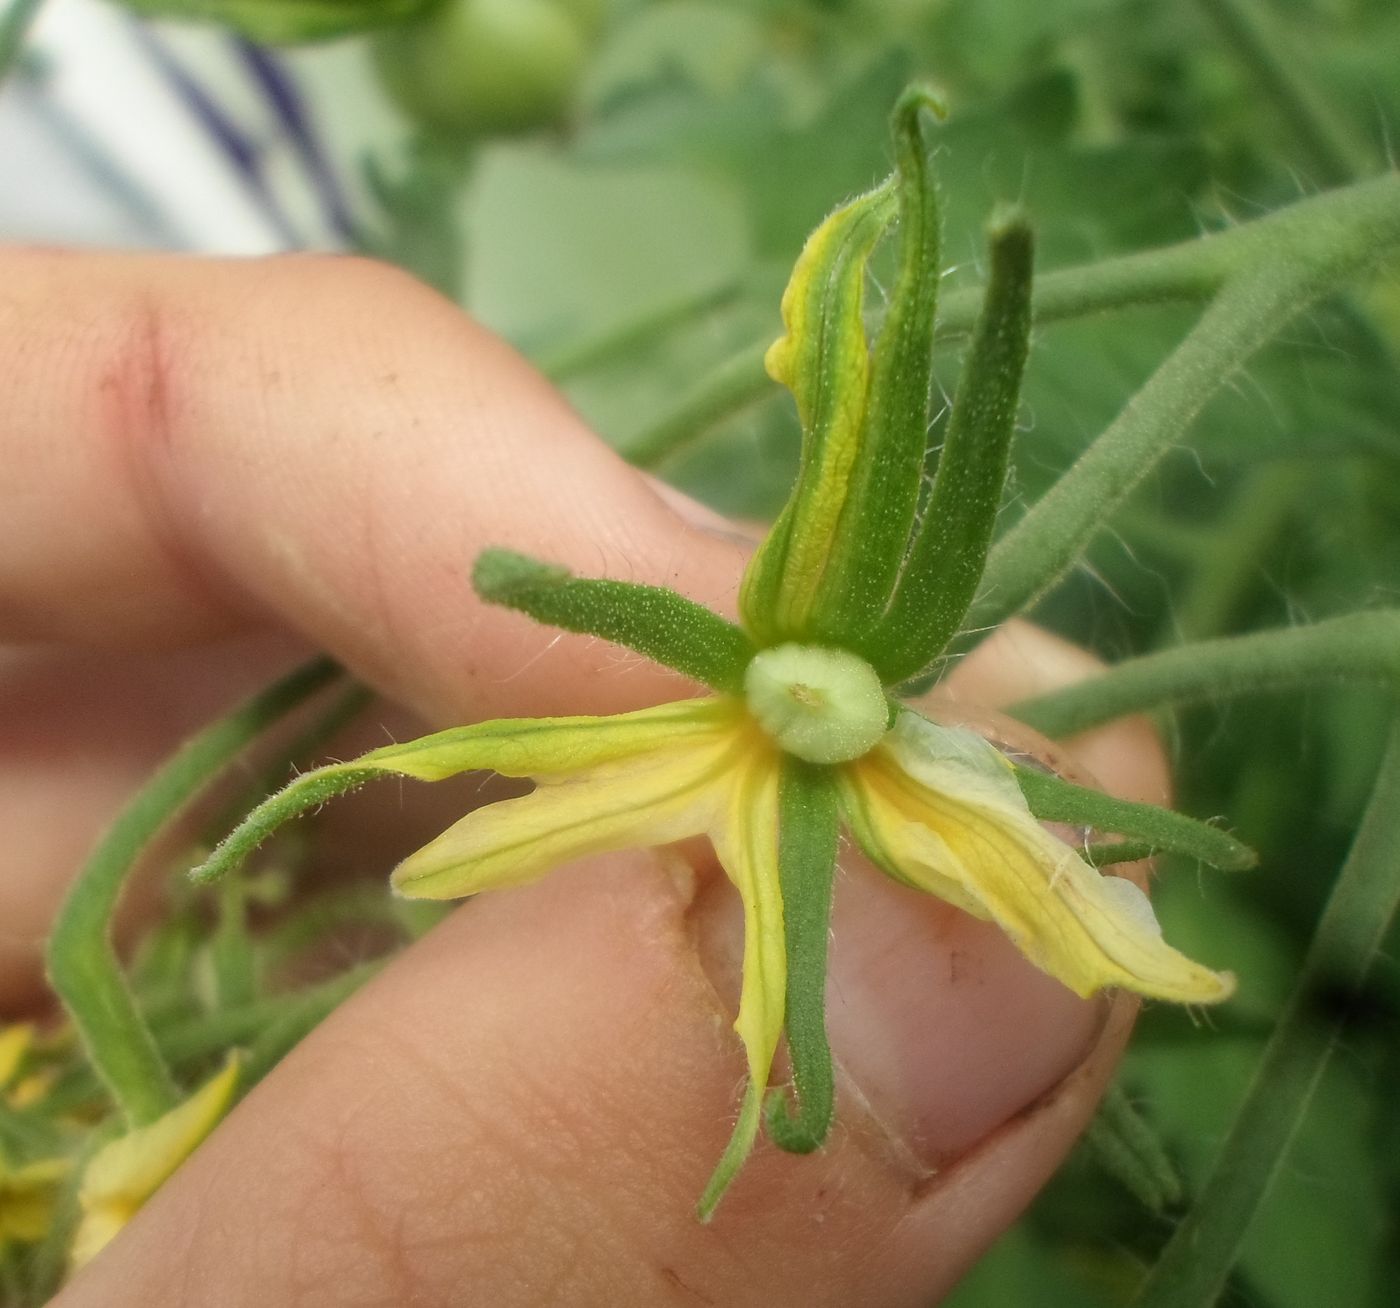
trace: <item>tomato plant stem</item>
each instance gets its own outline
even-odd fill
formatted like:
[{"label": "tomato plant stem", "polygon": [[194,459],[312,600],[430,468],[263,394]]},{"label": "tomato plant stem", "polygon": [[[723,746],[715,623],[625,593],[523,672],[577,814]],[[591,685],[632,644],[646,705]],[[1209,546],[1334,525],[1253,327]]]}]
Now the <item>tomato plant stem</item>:
[{"label": "tomato plant stem", "polygon": [[1126,661],[1095,678],[1016,704],[1009,712],[1052,737],[1071,735],[1130,713],[1241,694],[1300,689],[1330,682],[1371,681],[1400,690],[1400,610],[1379,610],[1346,615],[1309,625],[1193,643]]},{"label": "tomato plant stem", "polygon": [[302,667],[194,737],[153,776],[113,824],[79,874],[60,911],[47,948],[49,977],[83,1039],[92,1063],[133,1128],[154,1121],[175,1106],[179,1099],[167,1066],[126,982],[112,937],[111,920],[126,881],[150,840],[219,770],[271,725],[339,675],[337,666],[320,659]]}]

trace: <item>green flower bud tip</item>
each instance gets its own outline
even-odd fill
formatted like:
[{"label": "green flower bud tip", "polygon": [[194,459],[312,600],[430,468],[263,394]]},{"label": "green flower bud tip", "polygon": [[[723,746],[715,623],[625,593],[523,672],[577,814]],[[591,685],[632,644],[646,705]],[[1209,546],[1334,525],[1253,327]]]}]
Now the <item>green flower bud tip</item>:
[{"label": "green flower bud tip", "polygon": [[760,651],[749,664],[744,681],[746,700],[751,714],[783,750],[815,765],[842,763],[862,757],[882,739],[890,723],[890,708],[877,674],[868,663],[846,650],[787,644]]}]

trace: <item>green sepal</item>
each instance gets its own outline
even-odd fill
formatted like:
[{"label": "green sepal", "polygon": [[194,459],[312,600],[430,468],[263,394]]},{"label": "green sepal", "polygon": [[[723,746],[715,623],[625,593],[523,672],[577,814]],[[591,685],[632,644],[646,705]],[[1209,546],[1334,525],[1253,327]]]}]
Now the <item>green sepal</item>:
[{"label": "green sepal", "polygon": [[859,450],[853,466],[819,602],[811,618],[812,638],[859,649],[860,638],[882,615],[893,594],[914,532],[927,452],[935,320],[941,271],[942,211],[931,157],[930,114],[943,119],[946,110],[927,88],[912,86],[902,94],[891,119],[899,210],[899,266],[872,356],[867,404],[859,436]]},{"label": "green sepal", "polygon": [[229,835],[197,866],[188,873],[189,879],[198,884],[209,884],[238,869],[248,857],[283,825],[304,813],[383,775],[383,771],[377,768],[332,765],[305,774],[254,808]]},{"label": "green sepal", "polygon": [[1079,851],[1085,862],[1097,868],[1144,860],[1153,857],[1162,851],[1159,846],[1147,841],[1135,840],[1131,841],[1098,841],[1087,845]]},{"label": "green sepal", "polygon": [[929,667],[956,633],[972,601],[983,572],[1005,484],[1030,334],[1033,239],[1027,220],[1018,210],[1007,210],[992,219],[988,234],[990,274],[982,308],[960,377],[932,489],[896,591],[883,618],[854,646],[890,684],[915,676]]},{"label": "green sepal", "polygon": [[721,1157],[697,1203],[697,1218],[703,1223],[709,1223],[728,1188],[752,1152],[762,1118],[763,1090],[750,1079],[746,1085],[735,1127]]},{"label": "green sepal", "polygon": [[1224,871],[1241,871],[1254,867],[1258,859],[1254,851],[1223,830],[1157,806],[1113,798],[1093,789],[1078,786],[1046,772],[1016,765],[1013,772],[1031,811],[1036,818],[1120,834],[1157,851],[1182,854]]},{"label": "green sepal", "polygon": [[407,20],[430,7],[435,0],[118,0],[122,7],[145,17],[219,25],[266,45],[295,44],[327,40],[381,28]]},{"label": "green sepal", "polygon": [[779,872],[782,895],[787,965],[785,1022],[796,1103],[795,1113],[784,1089],[771,1090],[765,1104],[765,1124],[773,1141],[788,1152],[809,1153],[821,1145],[828,1133],[834,1110],[834,1076],[825,1023],[825,994],[829,929],[839,831],[839,798],[828,770],[791,757],[784,760],[779,799]]},{"label": "green sepal", "polygon": [[869,354],[863,319],[866,271],[871,252],[896,215],[896,193],[891,180],[834,212],[809,238],[795,266],[781,304],[785,332],[769,350],[764,361],[770,375],[793,393],[802,430],[802,445],[797,479],[789,500],[745,571],[739,607],[746,627],[764,645],[805,639],[823,585],[859,444],[870,377]]},{"label": "green sepal", "polygon": [[480,598],[524,613],[541,623],[618,643],[721,692],[742,696],[744,671],[756,651],[746,633],[711,611],[667,588],[611,580],[575,578],[566,568],[545,564],[508,550],[490,549],[477,556],[472,582]]}]

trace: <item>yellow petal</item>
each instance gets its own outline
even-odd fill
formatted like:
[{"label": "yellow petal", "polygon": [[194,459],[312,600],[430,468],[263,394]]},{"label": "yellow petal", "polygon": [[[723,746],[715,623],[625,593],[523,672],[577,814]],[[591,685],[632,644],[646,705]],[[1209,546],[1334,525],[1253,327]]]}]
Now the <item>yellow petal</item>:
[{"label": "yellow petal", "polygon": [[58,1078],[58,1068],[46,1068],[25,1076],[18,1080],[9,1091],[7,1099],[10,1107],[16,1110],[23,1110],[34,1106],[44,1099]]},{"label": "yellow petal", "polygon": [[798,634],[817,599],[859,451],[869,380],[869,349],[863,322],[863,298],[867,264],[875,245],[894,217],[897,209],[894,189],[888,183],[834,211],[807,240],[783,296],[781,308],[785,332],[766,353],[765,366],[773,378],[793,391],[803,432],[798,479],[787,505],[751,560],[742,583],[740,605],[747,625],[761,636]]},{"label": "yellow petal", "polygon": [[72,1167],[68,1159],[56,1158],[36,1161],[7,1173],[0,1164],[0,1251],[7,1240],[30,1243],[38,1242],[46,1236],[52,1223],[57,1202],[57,1188]]},{"label": "yellow petal", "polygon": [[718,858],[738,890],[744,906],[744,951],[740,1007],[734,1026],[745,1047],[750,1076],[733,1134],[697,1206],[701,1220],[708,1220],[727,1187],[751,1151],[760,1125],[762,1101],[785,1018],[786,978],[786,949],[778,861],[778,814],[780,771],[777,755],[766,742],[755,738],[730,783],[727,797],[711,836]]},{"label": "yellow petal", "polygon": [[710,697],[679,701],[635,712],[609,716],[495,720],[452,729],[409,742],[380,748],[338,767],[342,769],[366,768],[394,772],[430,782],[468,771],[486,769],[511,777],[566,775],[594,767],[601,762],[624,758],[685,740],[703,738],[733,723],[737,712],[732,701]]},{"label": "yellow petal", "polygon": [[717,807],[723,802],[724,781],[750,734],[731,707],[725,728],[668,737],[665,746],[603,762],[577,773],[541,777],[535,791],[528,796],[491,804],[472,812],[395,868],[391,881],[397,892],[412,898],[448,899],[523,883],[569,861],[592,854],[634,846],[663,844],[710,830]]},{"label": "yellow petal", "polygon": [[4,1088],[14,1076],[23,1058],[33,1041],[34,1031],[32,1024],[22,1023],[9,1025],[0,1030],[0,1089]]},{"label": "yellow petal", "polygon": [[912,888],[929,893],[980,919],[990,918],[985,906],[962,885],[937,869],[949,866],[952,860],[940,836],[910,819],[886,797],[879,770],[852,767],[840,769],[838,784],[846,825],[866,856],[886,874]]},{"label": "yellow petal", "polygon": [[741,1000],[734,1028],[745,1045],[753,1082],[761,1089],[766,1085],[785,1016],[786,958],[783,912],[778,865],[778,807],[780,770],[775,754],[754,750],[733,780],[725,810],[712,835],[717,857],[738,890],[744,906],[744,949]]},{"label": "yellow petal", "polygon": [[238,1059],[230,1058],[225,1068],[180,1105],[157,1120],[107,1144],[92,1157],[84,1173],[78,1197],[82,1214],[70,1255],[75,1268],[90,1260],[117,1232],[185,1160],[222,1119],[233,1098],[239,1070]]},{"label": "yellow petal", "polygon": [[894,869],[901,878],[999,923],[1028,959],[1082,996],[1112,985],[1176,1002],[1201,1003],[1225,999],[1234,989],[1233,977],[1201,967],[1165,943],[1144,897],[1123,880],[1102,875],[1051,834],[1030,813],[1007,764],[990,744],[966,729],[940,727],[904,711],[882,746],[844,770],[843,791],[853,831],[881,864]]}]

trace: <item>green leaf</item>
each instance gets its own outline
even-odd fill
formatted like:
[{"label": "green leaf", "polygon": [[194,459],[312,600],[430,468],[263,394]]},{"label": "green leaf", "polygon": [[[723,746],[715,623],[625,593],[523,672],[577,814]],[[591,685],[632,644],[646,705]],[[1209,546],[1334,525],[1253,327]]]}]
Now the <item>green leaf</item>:
[{"label": "green leaf", "polygon": [[956,632],[972,600],[983,571],[1005,483],[1018,406],[1020,382],[1027,356],[1031,318],[1032,235],[1024,217],[1013,211],[994,218],[989,237],[991,269],[983,307],[962,372],[934,482],[920,528],[889,609],[858,647],[889,685],[925,671]]},{"label": "green leaf", "polygon": [[566,568],[544,564],[509,550],[485,550],[476,561],[472,581],[479,595],[487,601],[523,612],[539,622],[618,643],[719,691],[732,694],[743,694],[743,672],[755,651],[748,637],[738,628],[702,606],[666,588],[608,580],[575,578]]},{"label": "green leaf", "polygon": [[1121,800],[1028,767],[1015,766],[1016,779],[1034,816],[1043,821],[1054,821],[1120,834],[1144,842],[1154,850],[1183,854],[1228,872],[1253,868],[1257,858],[1250,849],[1224,831],[1154,805]]},{"label": "green leaf", "polygon": [[825,1140],[834,1110],[834,1077],[825,1024],[825,988],[833,883],[839,834],[838,796],[826,769],[792,758],[784,759],[779,815],[779,867],[787,957],[786,1028],[797,1108],[796,1114],[780,1089],[770,1093],[764,1109],[769,1136],[783,1149],[797,1153],[811,1152]]}]

